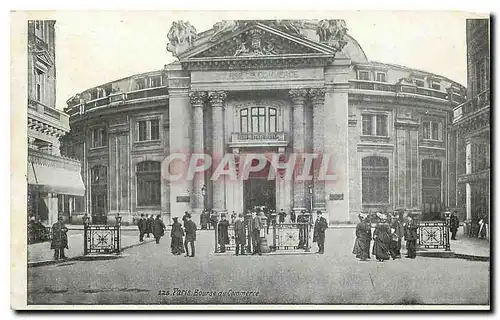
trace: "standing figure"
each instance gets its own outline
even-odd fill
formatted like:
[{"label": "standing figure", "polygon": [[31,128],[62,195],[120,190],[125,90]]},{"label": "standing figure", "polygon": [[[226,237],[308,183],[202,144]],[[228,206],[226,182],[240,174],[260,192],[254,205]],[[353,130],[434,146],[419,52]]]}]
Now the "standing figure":
[{"label": "standing figure", "polygon": [[[245,255],[246,235],[245,230],[245,226],[243,220],[243,214],[240,213],[234,223],[235,241],[236,246],[235,255]],[[241,248],[241,253],[240,251]]]},{"label": "standing figure", "polygon": [[229,223],[234,224],[235,221],[237,217],[237,215],[235,211],[232,211],[231,216],[231,222]]},{"label": "standing figure", "polygon": [[172,254],[177,255],[184,253],[183,241],[184,231],[182,227],[181,223],[178,222],[178,217],[174,217],[171,232],[171,250]]},{"label": "standing figure", "polygon": [[186,227],[187,217],[187,215],[189,215],[187,211],[185,211],[183,217],[182,216],[183,225],[184,229]]},{"label": "standing figure", "polygon": [[360,221],[356,227],[356,238],[354,247],[352,252],[356,257],[362,261],[367,261],[370,257],[370,245],[372,237],[371,227],[369,219],[369,216],[360,214],[358,217]]},{"label": "standing figure", "polygon": [[322,254],[324,254],[325,230],[328,229],[328,224],[327,220],[323,217],[322,218],[322,213],[319,209],[317,212],[317,218],[314,226],[313,241],[313,242],[317,242],[318,246],[319,249],[317,253]]},{"label": "standing figure", "polygon": [[302,210],[297,217],[297,221],[300,225],[298,226],[299,232],[299,243],[297,247],[299,249],[304,249],[306,244],[306,227],[307,229],[306,223],[308,222],[305,216],[305,210]]},{"label": "standing figure", "polygon": [[400,220],[400,214],[397,212],[395,212],[392,217],[391,222],[391,231],[394,230],[391,235],[393,238],[392,240],[395,242],[391,242],[391,254],[393,257],[393,259],[397,258],[401,258],[401,245],[402,239],[404,235],[404,228]]},{"label": "standing figure", "polygon": [[148,238],[150,238],[150,233],[154,232],[153,231],[153,229],[154,221],[152,213],[147,219],[146,224],[146,233]]},{"label": "standing figure", "polygon": [[282,208],[278,214],[279,216],[279,220],[278,220],[280,224],[285,223],[285,218],[287,214],[286,213]]},{"label": "standing figure", "polygon": [[139,233],[139,239],[142,243],[144,236],[144,235],[146,231],[146,220],[143,213],[142,215],[141,213],[141,217],[137,224],[138,225]]},{"label": "standing figure", "polygon": [[221,216],[221,220],[218,224],[217,228],[218,234],[218,243],[220,246],[220,252],[225,254],[226,250],[226,245],[229,244],[229,237],[228,232],[229,222],[226,218],[226,214],[222,213]]},{"label": "standing figure", "polygon": [[487,238],[488,234],[488,220],[487,216],[483,214],[482,217],[478,223],[479,224],[479,228],[478,237],[482,239],[483,239]]},{"label": "standing figure", "polygon": [[459,226],[459,219],[457,216],[455,211],[452,211],[451,213],[450,222],[451,240],[456,240],[456,236]]},{"label": "standing figure", "polygon": [[[191,216],[190,214],[186,214],[185,231],[186,235],[185,238],[184,245],[186,252],[186,257],[194,257],[195,255],[195,246],[194,242],[196,241],[196,233],[197,227],[195,223],[191,220]],[[188,245],[189,244],[190,244],[191,250],[191,254],[189,254]]]},{"label": "standing figure", "polygon": [[63,222],[63,217],[64,216],[60,215],[57,222],[52,225],[52,234],[51,249],[54,249],[54,260],[66,259],[64,252],[64,248],[68,249],[68,240],[67,233],[68,229],[65,226]]},{"label": "standing figure", "polygon": [[210,216],[210,223],[212,227],[213,230],[214,228],[214,231],[217,225],[217,213],[214,211],[213,210]]},{"label": "standing figure", "polygon": [[252,213],[251,228],[251,234],[253,251],[253,255],[259,254],[257,255],[262,255],[261,248],[260,230],[261,230],[263,226],[261,218],[257,214],[254,210]]},{"label": "standing figure", "polygon": [[292,223],[295,223],[296,221],[296,215],[294,211],[292,210],[290,213],[290,218]]},{"label": "standing figure", "polygon": [[407,216],[407,220],[405,224],[405,236],[407,252],[406,258],[412,258],[412,259],[416,258],[416,250],[417,232],[418,226],[411,216]]},{"label": "standing figure", "polygon": [[390,229],[388,224],[386,221],[387,217],[385,214],[377,213],[378,218],[379,216],[380,222],[376,226],[373,235],[374,242],[372,252],[376,257],[377,261],[382,262],[386,260],[390,259],[389,249],[391,238],[390,233]]},{"label": "standing figure", "polygon": [[157,215],[156,218],[153,223],[153,228],[152,232],[157,244],[159,244],[159,242],[161,238],[164,234],[165,226],[162,220],[160,215]]}]

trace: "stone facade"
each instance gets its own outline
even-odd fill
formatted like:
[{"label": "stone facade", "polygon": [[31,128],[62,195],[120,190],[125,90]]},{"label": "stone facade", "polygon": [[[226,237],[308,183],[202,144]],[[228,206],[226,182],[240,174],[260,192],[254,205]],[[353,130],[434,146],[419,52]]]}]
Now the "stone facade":
[{"label": "stone facade", "polygon": [[[448,173],[454,146],[448,143],[448,127],[451,123],[453,108],[465,100],[465,88],[445,77],[400,66],[369,61],[358,43],[344,32],[343,23],[332,21],[303,21],[293,27],[272,21],[220,23],[212,29],[198,34],[185,22],[175,24],[169,35],[172,39],[169,48],[179,60],[161,70],[119,80],[78,94],[68,100],[67,111],[70,115],[72,154],[82,161],[84,181],[91,195],[87,197],[85,211],[94,210],[91,171],[99,165],[107,168],[106,200],[102,203],[109,220],[118,212],[130,223],[140,214],[162,214],[168,222],[172,216],[181,216],[185,210],[196,214],[208,208],[221,212],[242,212],[259,203],[276,210],[323,210],[330,221],[355,221],[359,212],[405,208],[436,215],[450,203]],[[251,153],[274,153],[285,159],[292,154],[320,153],[330,158],[329,172],[335,179],[325,181],[319,178],[318,166],[313,165],[313,178],[309,181],[288,180],[278,177],[270,182],[255,176],[245,181],[222,176],[216,181],[209,180],[210,173],[200,174],[193,179],[167,182],[156,169],[144,175],[136,170],[147,162],[160,163],[168,156],[178,152],[186,154],[203,152],[212,156],[214,169],[225,154],[233,154],[238,161]],[[96,128],[101,128],[108,136],[98,148],[91,147]],[[155,194],[159,185],[161,200],[141,193],[138,184]],[[174,38],[178,28],[187,28],[192,38]],[[325,30],[319,28],[339,28],[335,34]]]}]

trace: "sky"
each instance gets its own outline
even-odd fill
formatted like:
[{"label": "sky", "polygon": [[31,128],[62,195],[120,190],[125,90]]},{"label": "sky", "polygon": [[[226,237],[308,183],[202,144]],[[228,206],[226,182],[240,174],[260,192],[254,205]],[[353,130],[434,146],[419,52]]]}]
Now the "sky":
[{"label": "sky", "polygon": [[[57,108],[61,109],[66,106],[66,100],[75,94],[95,86],[135,74],[159,69],[176,59],[166,49],[168,30],[174,20],[188,20],[200,32],[210,29],[214,23],[224,19],[277,19],[276,12],[234,12],[210,11],[200,12],[134,11],[54,12],[51,18],[56,19]],[[370,60],[402,65],[435,73],[466,85],[466,69],[465,14],[457,12],[353,11],[307,12],[280,12],[280,18],[315,19],[330,18],[346,20],[349,34],[357,40]]]}]

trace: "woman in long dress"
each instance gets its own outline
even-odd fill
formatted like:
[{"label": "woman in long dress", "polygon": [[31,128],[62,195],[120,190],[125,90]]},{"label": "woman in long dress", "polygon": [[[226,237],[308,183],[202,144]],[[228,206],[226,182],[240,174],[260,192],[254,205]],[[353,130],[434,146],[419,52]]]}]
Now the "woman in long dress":
[{"label": "woman in long dress", "polygon": [[382,262],[390,259],[389,248],[391,240],[390,231],[390,227],[386,221],[387,219],[386,215],[381,214],[377,213],[378,218],[379,216],[380,222],[376,226],[373,235],[374,243],[372,252],[376,257],[377,261]]},{"label": "woman in long dress", "polygon": [[367,261],[370,257],[370,244],[372,237],[371,228],[368,216],[359,215],[358,217],[360,221],[356,227],[356,237],[355,244],[353,249],[353,253],[356,257],[362,261]]}]

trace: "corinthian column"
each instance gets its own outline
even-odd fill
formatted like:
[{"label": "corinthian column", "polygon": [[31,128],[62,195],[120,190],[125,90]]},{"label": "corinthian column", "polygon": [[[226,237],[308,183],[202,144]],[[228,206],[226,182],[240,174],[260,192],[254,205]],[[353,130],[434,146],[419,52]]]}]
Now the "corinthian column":
[{"label": "corinthian column", "polygon": [[[304,107],[307,94],[307,89],[291,89],[289,92],[293,105],[293,149],[295,153],[302,154],[305,152],[305,120]],[[298,181],[296,178],[293,185],[293,211],[306,210],[305,195],[305,181]],[[302,170],[301,161],[299,160],[303,157],[298,157],[297,161],[299,174]],[[297,173],[293,176],[296,177]]]},{"label": "corinthian column", "polygon": [[[324,110],[324,101],[326,89],[324,88],[314,88],[309,90],[309,95],[310,95],[313,107],[313,152],[318,155],[324,154],[324,119],[325,115]],[[320,155],[313,164],[314,171],[313,175],[314,183],[313,198],[314,210],[321,210],[323,213],[326,209],[325,192],[325,181],[319,179],[319,173],[322,160]]]},{"label": "corinthian column", "polygon": [[[216,91],[214,92],[209,92],[208,95],[211,107],[212,107],[212,166],[215,170],[220,162],[224,155],[224,126],[223,115],[225,100],[227,96],[225,92],[221,91]],[[212,180],[213,188],[213,209],[218,212],[226,212],[225,197],[225,186],[224,175],[217,180]]]},{"label": "corinthian column", "polygon": [[[191,91],[189,94],[191,105],[193,108],[193,118],[194,122],[193,129],[193,153],[200,154],[204,154],[204,125],[203,121],[204,103],[208,93],[201,91]],[[201,190],[204,184],[204,172],[197,172],[194,177],[193,184],[193,191],[194,201],[193,206],[195,211],[200,212],[203,210],[204,202],[203,196]]]}]

